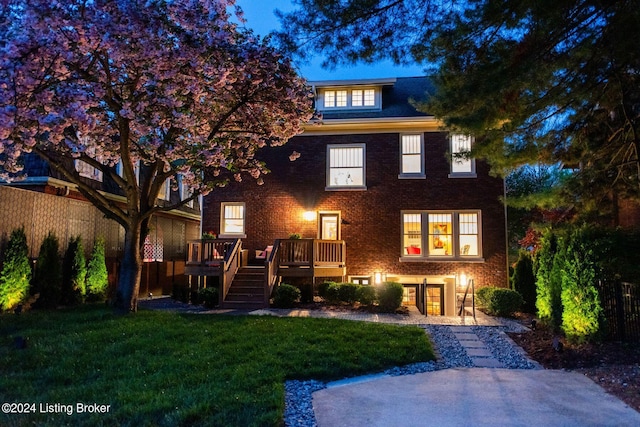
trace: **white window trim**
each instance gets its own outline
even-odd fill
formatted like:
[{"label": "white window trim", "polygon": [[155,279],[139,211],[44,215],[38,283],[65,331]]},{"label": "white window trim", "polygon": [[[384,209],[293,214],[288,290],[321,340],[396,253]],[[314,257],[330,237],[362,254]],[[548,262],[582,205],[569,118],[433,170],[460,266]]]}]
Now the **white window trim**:
[{"label": "white window trim", "polygon": [[[335,111],[358,110],[382,110],[382,88],[377,86],[345,86],[343,87],[327,87],[318,90],[318,99],[315,107],[320,111]],[[353,90],[363,90],[363,100],[364,98],[364,91],[369,90],[374,90],[374,105],[370,106],[365,105],[359,106],[353,106]],[[330,91],[337,93],[339,91],[347,91],[347,104],[344,106],[325,106],[325,94]]]},{"label": "white window trim", "polygon": [[[246,238],[246,206],[245,202],[221,202],[220,207],[220,228],[219,238]],[[243,217],[242,219],[243,223],[242,227],[244,232],[240,233],[232,233],[224,232],[225,222],[225,206],[243,206]]]},{"label": "white window trim", "polygon": [[[158,195],[158,199],[166,201],[170,201],[171,187],[171,178],[166,178],[164,184],[164,192],[160,191]],[[162,190],[162,186],[161,189],[159,190]]]},{"label": "white window trim", "polygon": [[75,170],[78,172],[79,176],[87,178],[99,182],[103,182],[103,172],[99,169],[82,160],[76,159],[75,158],[74,163]]},{"label": "white window trim", "polygon": [[[327,144],[326,157],[326,184],[325,191],[359,191],[366,190],[366,180],[367,176],[366,171],[366,143],[353,143],[351,144]],[[332,148],[362,148],[363,164],[362,168],[363,180],[363,185],[342,185],[344,186],[331,185],[330,178],[331,165],[330,162],[330,153]]]},{"label": "white window trim", "polygon": [[[453,141],[452,137],[458,134],[450,134],[449,138],[450,158],[450,172],[448,176],[450,178],[477,178],[476,167],[476,162],[475,158],[469,158],[471,169],[471,171],[465,172],[453,172],[453,163],[454,161],[453,154],[455,154],[453,148]],[[473,145],[474,141],[473,137],[470,137],[471,141],[471,145]]]},{"label": "white window trim", "polygon": [[[400,159],[399,170],[400,172],[398,176],[399,179],[426,179],[425,162],[424,139],[424,133],[401,133],[399,140],[399,147]],[[407,136],[409,135],[419,135],[420,139],[420,150],[421,172],[417,173],[403,173],[403,161],[404,157],[403,146],[403,136]]]},{"label": "white window trim", "polygon": [[[183,178],[182,175],[178,174],[177,176],[179,197],[181,201],[186,199],[187,198],[191,195],[187,195],[189,190],[188,186],[183,182]],[[194,200],[191,200],[184,205],[192,209],[194,206]]]},{"label": "white window trim", "polygon": [[[140,176],[139,178],[140,170],[140,161],[136,161],[134,168],[134,171],[136,179],[136,184],[138,184],[139,186]],[[117,164],[116,167],[116,172],[120,177],[124,178],[123,168],[123,164],[121,159]]]},{"label": "white window trim", "polygon": [[[482,215],[481,210],[464,209],[462,210],[402,210],[400,216],[401,228],[400,239],[401,255],[399,259],[400,262],[484,262],[483,253],[482,222]],[[452,214],[452,255],[440,255],[434,256],[429,254],[428,247],[429,236],[428,232],[428,214]],[[469,213],[477,214],[478,240],[478,255],[466,256],[460,254],[459,239],[460,241],[459,220],[459,215]],[[422,252],[420,255],[409,255],[404,253],[404,214],[420,214],[422,226],[421,240]]]}]

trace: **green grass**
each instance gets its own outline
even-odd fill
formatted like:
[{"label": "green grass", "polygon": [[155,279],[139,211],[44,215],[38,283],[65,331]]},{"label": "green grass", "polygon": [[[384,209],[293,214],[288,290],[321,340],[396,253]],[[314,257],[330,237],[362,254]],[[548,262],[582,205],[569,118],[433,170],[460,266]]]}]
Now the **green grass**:
[{"label": "green grass", "polygon": [[[37,413],[41,404],[73,404],[79,402],[111,405],[108,414],[0,414],[0,425],[93,425],[168,426],[181,425],[260,426],[281,424],[284,410],[284,381],[291,379],[329,380],[380,371],[392,366],[434,359],[430,343],[424,331],[416,327],[386,325],[326,319],[173,314],[166,312],[142,311],[134,315],[120,316],[105,308],[93,306],[69,311],[34,312],[0,316],[0,403],[11,402],[35,403]],[[16,349],[12,341],[17,336],[28,337],[27,349]]]}]

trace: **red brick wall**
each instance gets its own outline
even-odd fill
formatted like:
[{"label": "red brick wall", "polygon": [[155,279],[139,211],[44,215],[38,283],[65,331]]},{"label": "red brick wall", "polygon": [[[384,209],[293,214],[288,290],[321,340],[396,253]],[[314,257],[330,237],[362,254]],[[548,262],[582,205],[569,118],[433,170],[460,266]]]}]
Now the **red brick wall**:
[{"label": "red brick wall", "polygon": [[[476,165],[478,178],[448,178],[450,166],[446,156],[448,141],[446,133],[425,132],[426,179],[399,179],[399,133],[356,135],[318,136],[298,136],[283,147],[264,149],[261,156],[273,173],[264,176],[264,186],[259,186],[249,177],[245,177],[242,183],[232,183],[224,188],[215,190],[204,200],[203,229],[220,231],[220,203],[238,201],[246,202],[246,234],[243,246],[251,251],[264,248],[276,238],[287,238],[291,232],[299,232],[303,237],[317,238],[317,221],[307,222],[301,217],[304,210],[325,211],[340,211],[342,216],[341,237],[347,244],[347,275],[370,275],[376,269],[390,274],[419,275],[453,274],[463,271],[474,276],[476,285],[507,286],[504,209],[499,197],[503,195],[503,180],[488,176],[488,166],[479,160]],[[400,262],[401,250],[401,210],[459,210],[464,209],[481,210],[484,263],[459,262]],[[342,143],[366,143],[366,191],[326,191],[326,145]],[[295,150],[302,155],[292,163],[288,157]]]}]

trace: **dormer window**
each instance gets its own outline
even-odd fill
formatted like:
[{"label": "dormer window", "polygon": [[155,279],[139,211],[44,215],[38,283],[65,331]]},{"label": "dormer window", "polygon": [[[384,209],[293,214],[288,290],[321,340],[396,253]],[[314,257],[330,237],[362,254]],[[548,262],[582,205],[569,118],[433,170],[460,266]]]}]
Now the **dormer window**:
[{"label": "dormer window", "polygon": [[327,90],[329,91],[325,91],[324,106],[326,108],[332,108],[347,107],[347,90],[340,90],[336,91],[332,90]]},{"label": "dormer window", "polygon": [[375,106],[375,89],[368,89],[364,90],[360,89],[353,89],[352,92],[352,106],[354,107],[371,106]]},{"label": "dormer window", "polygon": [[318,105],[320,109],[325,111],[338,110],[377,110],[381,109],[381,92],[379,87],[370,87],[366,88],[360,87],[350,88],[347,87],[343,88],[334,88],[320,89],[319,94]]}]

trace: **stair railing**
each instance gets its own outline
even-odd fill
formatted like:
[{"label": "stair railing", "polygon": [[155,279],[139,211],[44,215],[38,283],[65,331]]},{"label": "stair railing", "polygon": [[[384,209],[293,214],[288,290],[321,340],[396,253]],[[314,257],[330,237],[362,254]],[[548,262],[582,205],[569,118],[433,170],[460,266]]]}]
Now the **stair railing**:
[{"label": "stair railing", "polygon": [[272,251],[270,252],[265,260],[265,289],[264,296],[265,300],[264,302],[268,307],[270,296],[276,283],[277,284],[279,276],[278,275],[278,271],[279,265],[278,265],[280,245],[280,239],[276,239],[273,246]]}]

